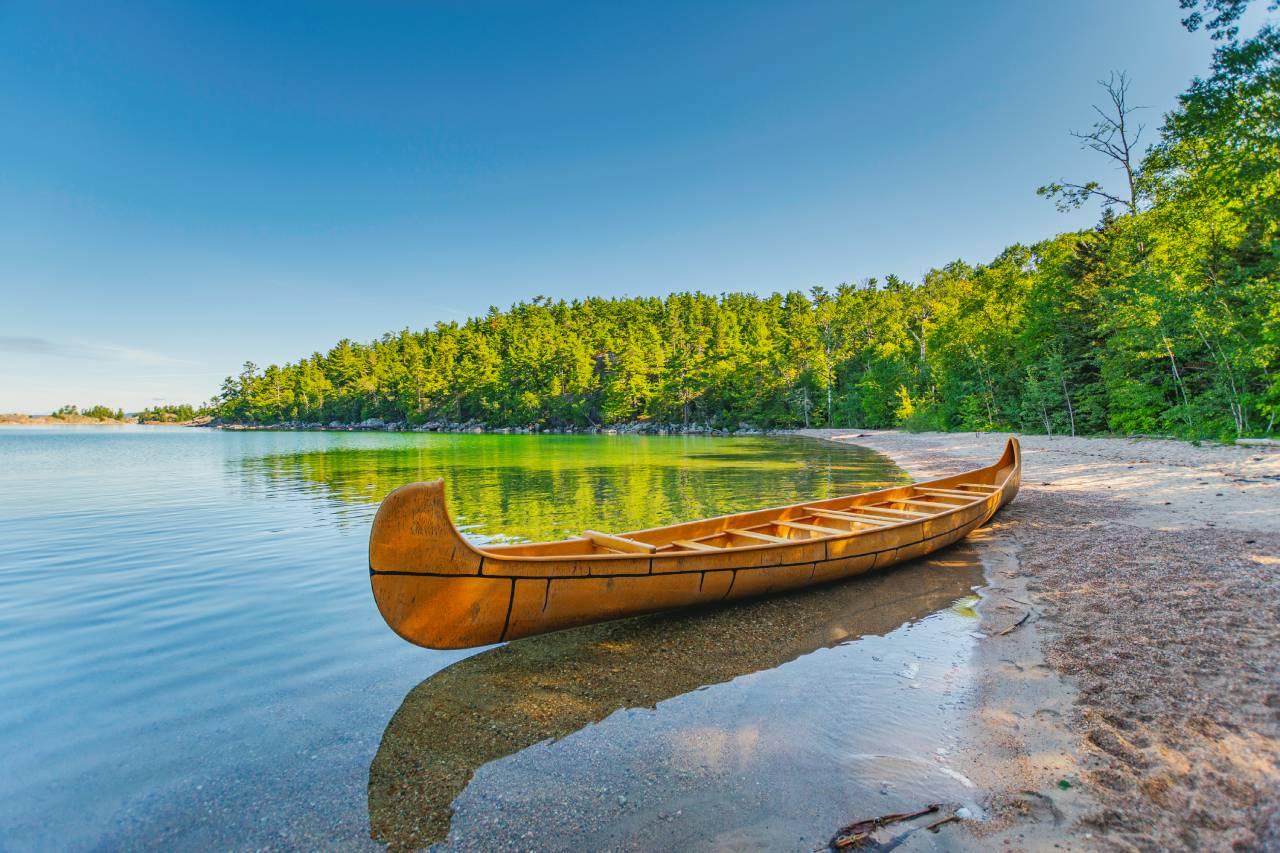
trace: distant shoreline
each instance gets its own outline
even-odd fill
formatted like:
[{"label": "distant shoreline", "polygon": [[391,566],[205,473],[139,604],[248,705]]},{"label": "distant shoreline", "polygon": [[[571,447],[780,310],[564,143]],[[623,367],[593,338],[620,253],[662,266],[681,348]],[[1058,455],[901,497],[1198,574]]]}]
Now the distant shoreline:
[{"label": "distant shoreline", "polygon": [[[435,421],[417,425],[374,418],[356,422],[316,422],[288,421],[266,424],[227,422],[206,415],[185,421],[95,419],[80,415],[59,417],[18,414],[0,414],[0,425],[79,426],[122,426],[126,425],[195,427],[234,431],[388,432],[456,434],[592,435],[636,435],[746,437],[782,436],[791,435],[830,438],[830,434],[839,434],[843,440],[893,434],[909,435],[922,433],[866,428],[757,428],[744,423],[733,429],[695,423],[690,425],[631,422],[610,425],[553,427],[534,425],[519,427],[495,427],[476,421],[457,422]],[[1166,441],[1189,445],[1195,443],[1168,436],[1099,434],[1074,437],[1070,440],[1091,440]],[[1280,441],[1266,438],[1245,438],[1236,440],[1235,445],[1265,448],[1280,446]],[[988,432],[960,431],[932,435],[1006,435],[1011,431],[997,430]],[[1231,442],[1205,441],[1206,446],[1231,446]],[[1057,440],[1066,440],[1068,436],[1057,436]]]},{"label": "distant shoreline", "polygon": [[209,418],[188,421],[140,421],[135,418],[116,419],[94,418],[78,415],[71,415],[59,417],[51,415],[33,416],[17,413],[0,414],[0,425],[78,426],[122,426],[126,425],[165,426],[207,426],[211,423]]},{"label": "distant shoreline", "polygon": [[22,414],[2,414],[0,418],[0,424],[7,425],[64,425],[71,426],[94,425],[124,425],[137,422],[129,419],[124,420],[86,417],[81,415],[76,415],[57,417],[51,415],[45,416],[30,416]]},{"label": "distant shoreline", "polygon": [[[743,423],[732,429],[696,423],[686,425],[634,421],[610,425],[556,427],[533,425],[521,427],[495,427],[476,421],[455,422],[433,421],[417,425],[374,418],[358,422],[316,422],[288,421],[266,424],[227,422],[206,418],[174,425],[207,427],[230,431],[402,432],[451,434],[610,435],[695,435],[725,437],[800,436],[829,438],[829,434],[840,434],[845,440],[891,434],[916,435],[984,435],[1005,436],[1011,433],[1023,434],[1015,430],[997,430],[983,431],[963,430],[947,433],[913,433],[902,430],[850,427],[837,429],[788,427],[760,428]],[[1083,440],[1165,441],[1191,446],[1196,442],[1165,435],[1125,434],[1102,433],[1069,438],[1073,441]],[[1279,443],[1272,439],[1243,438],[1233,443],[1242,446],[1275,447]],[[1203,444],[1209,446],[1231,446],[1233,442],[1203,440]],[[1068,436],[1034,436],[1051,440],[1066,440]]]},{"label": "distant shoreline", "polygon": [[720,436],[761,436],[786,434],[791,430],[767,430],[740,423],[736,429],[716,428],[706,424],[659,424],[647,422],[637,422],[585,427],[549,427],[532,425],[521,427],[494,427],[478,422],[429,422],[418,425],[411,425],[405,422],[390,422],[377,418],[371,418],[363,421],[351,423],[332,421],[327,423],[292,421],[269,424],[251,424],[210,421],[204,424],[189,424],[195,426],[206,426],[229,431],[325,431],[348,432],[352,431],[463,434],[559,434],[608,435],[697,435]]}]

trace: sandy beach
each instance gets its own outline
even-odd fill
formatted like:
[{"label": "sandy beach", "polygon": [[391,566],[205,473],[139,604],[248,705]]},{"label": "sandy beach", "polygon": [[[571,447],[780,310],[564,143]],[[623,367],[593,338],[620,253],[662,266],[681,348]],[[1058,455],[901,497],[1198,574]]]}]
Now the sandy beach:
[{"label": "sandy beach", "polygon": [[[982,700],[967,754],[973,778],[993,791],[988,822],[967,821],[963,846],[1011,849],[1220,850],[1275,849],[1280,843],[1280,661],[1275,653],[1280,640],[1280,450],[1148,440],[1024,436],[1023,492],[986,530],[991,585],[986,592],[979,655]],[[800,434],[870,447],[888,455],[919,479],[952,473],[996,458],[1005,435],[908,433],[889,431],[806,430]]]}]

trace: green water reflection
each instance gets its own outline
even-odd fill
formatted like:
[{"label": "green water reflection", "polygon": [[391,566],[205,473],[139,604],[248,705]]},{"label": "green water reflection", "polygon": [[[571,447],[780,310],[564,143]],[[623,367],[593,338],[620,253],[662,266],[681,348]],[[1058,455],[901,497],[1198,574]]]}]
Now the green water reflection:
[{"label": "green water reflection", "polygon": [[867,490],[906,481],[906,475],[888,459],[864,448],[842,447],[799,438],[747,438],[394,434],[350,436],[351,443],[248,458],[240,462],[260,480],[293,490],[302,482],[346,504],[374,504],[396,487],[409,482],[445,477],[454,520],[471,536],[484,540],[545,540],[574,535],[587,528],[624,531],[731,512]]}]

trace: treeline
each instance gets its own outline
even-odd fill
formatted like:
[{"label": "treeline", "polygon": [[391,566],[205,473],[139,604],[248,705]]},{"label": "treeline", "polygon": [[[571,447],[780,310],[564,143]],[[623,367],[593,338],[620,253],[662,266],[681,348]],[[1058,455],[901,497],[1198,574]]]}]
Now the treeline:
[{"label": "treeline", "polygon": [[126,416],[122,409],[113,410],[104,405],[98,404],[82,411],[76,405],[68,404],[52,413],[52,417],[62,419],[81,417],[124,421]]},{"label": "treeline", "polygon": [[166,404],[147,408],[131,416],[126,414],[122,408],[112,409],[107,406],[100,404],[81,410],[77,405],[69,404],[61,407],[52,413],[52,417],[62,419],[81,417],[124,421],[131,417],[140,422],[166,421],[171,422],[186,422],[201,416],[215,416],[216,409],[209,405],[193,406],[189,404]]},{"label": "treeline", "polygon": [[1007,249],[988,264],[952,263],[911,283],[895,277],[775,295],[681,293],[662,298],[591,299],[569,302],[538,298],[467,321],[389,335],[367,345],[346,340],[296,363],[259,369],[252,364],[223,384],[216,412],[225,419],[247,423],[357,421],[373,417],[409,423],[479,421],[492,426],[595,426],[634,421],[727,428],[812,426],[1022,430],[1073,434],[1109,432],[1228,438],[1273,432],[1280,408],[1280,32],[1269,26],[1247,41],[1231,40],[1217,50],[1211,76],[1193,81],[1149,148],[1138,153],[1122,76],[1105,84],[1110,99],[1102,121],[1079,138],[1122,166],[1123,184],[1115,191],[1093,181],[1052,183],[1041,190],[1069,206],[1100,199],[1105,209],[1097,227]]},{"label": "treeline", "polygon": [[136,415],[137,420],[141,422],[169,421],[174,422],[187,422],[198,416],[214,414],[214,409],[209,406],[193,406],[189,404],[165,404],[146,408]]}]

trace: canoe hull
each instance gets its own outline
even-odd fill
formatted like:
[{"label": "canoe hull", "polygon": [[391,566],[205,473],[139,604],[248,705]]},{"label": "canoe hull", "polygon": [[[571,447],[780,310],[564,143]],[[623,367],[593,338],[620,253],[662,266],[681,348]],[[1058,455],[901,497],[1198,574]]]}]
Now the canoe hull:
[{"label": "canoe hull", "polygon": [[[905,518],[878,528],[756,546],[662,553],[557,556],[559,543],[480,550],[464,540],[448,518],[442,481],[410,484],[387,496],[375,517],[370,544],[370,571],[374,597],[387,624],[403,638],[421,646],[444,649],[478,646],[623,617],[763,595],[846,578],[923,556],[960,540],[987,521],[1016,495],[1020,482],[1020,455],[1016,440],[1011,438],[1001,459],[993,466],[946,478],[869,493],[624,534],[642,543],[714,535],[719,531],[772,519],[805,518],[829,505],[844,510],[900,503],[926,489],[946,491],[986,486],[971,500],[929,517]],[[582,540],[566,540],[563,548],[580,547]]]}]

